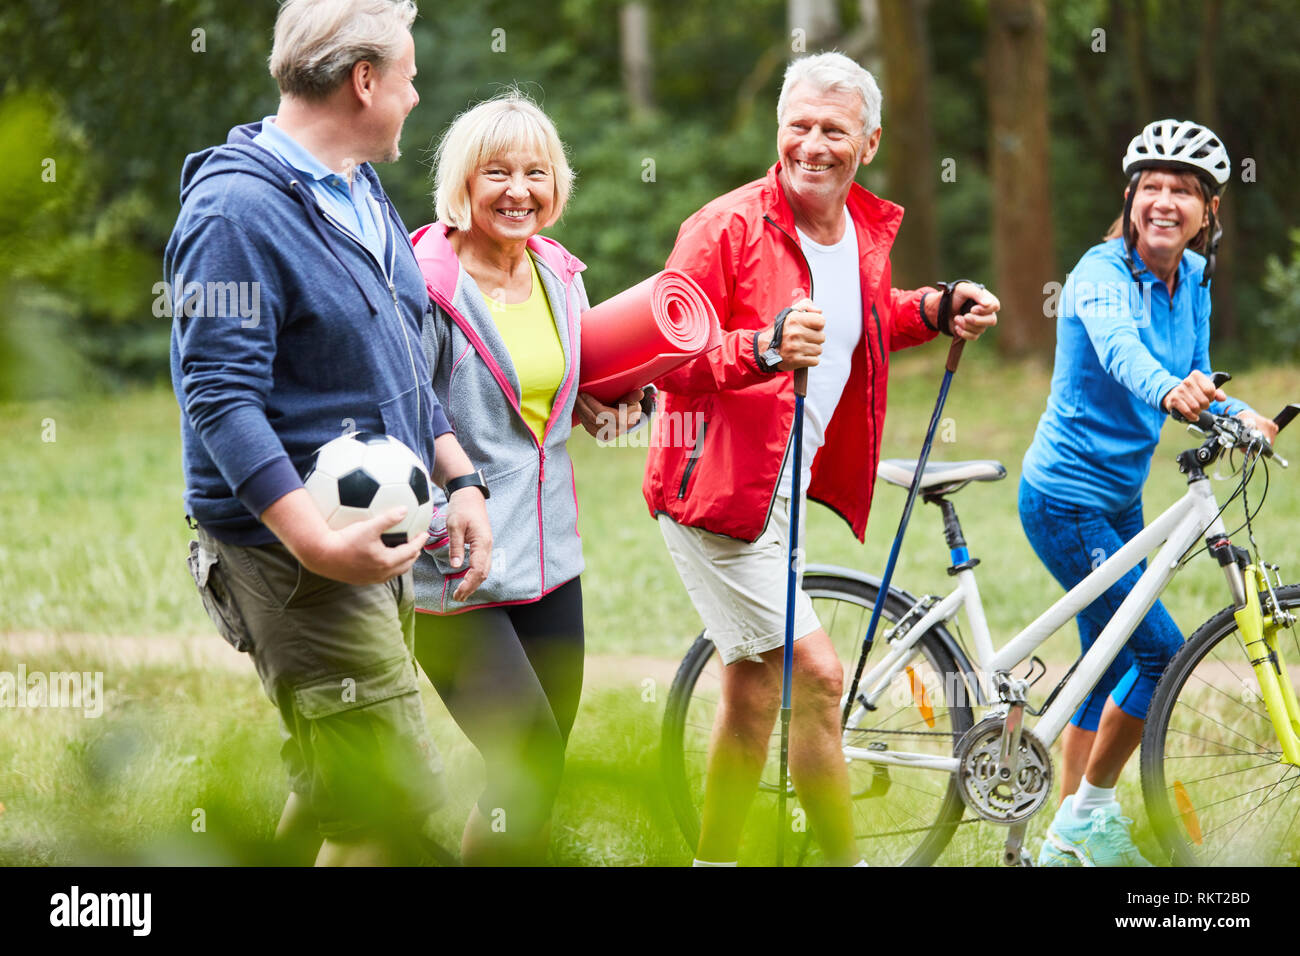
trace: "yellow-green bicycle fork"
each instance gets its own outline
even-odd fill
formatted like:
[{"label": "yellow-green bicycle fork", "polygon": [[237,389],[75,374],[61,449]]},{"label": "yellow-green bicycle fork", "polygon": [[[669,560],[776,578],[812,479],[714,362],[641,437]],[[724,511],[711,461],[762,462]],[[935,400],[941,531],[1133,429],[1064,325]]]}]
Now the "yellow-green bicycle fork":
[{"label": "yellow-green bicycle fork", "polygon": [[1275,636],[1282,624],[1271,615],[1263,615],[1259,597],[1260,593],[1269,589],[1265,575],[1252,564],[1243,569],[1245,602],[1234,614],[1264,701],[1282,751],[1282,762],[1300,767],[1300,707],[1281,648]]}]

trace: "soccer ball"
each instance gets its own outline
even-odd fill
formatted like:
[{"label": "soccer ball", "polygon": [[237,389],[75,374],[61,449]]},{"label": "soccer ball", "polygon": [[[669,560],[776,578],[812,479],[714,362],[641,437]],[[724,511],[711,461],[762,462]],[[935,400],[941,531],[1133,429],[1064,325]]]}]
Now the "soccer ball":
[{"label": "soccer ball", "polygon": [[390,547],[401,546],[428,528],[433,510],[429,475],[422,462],[405,444],[387,434],[356,432],[333,439],[319,449],[304,484],[330,528],[336,530],[380,514],[394,507],[405,506],[407,511],[403,519],[383,532],[382,542]]}]

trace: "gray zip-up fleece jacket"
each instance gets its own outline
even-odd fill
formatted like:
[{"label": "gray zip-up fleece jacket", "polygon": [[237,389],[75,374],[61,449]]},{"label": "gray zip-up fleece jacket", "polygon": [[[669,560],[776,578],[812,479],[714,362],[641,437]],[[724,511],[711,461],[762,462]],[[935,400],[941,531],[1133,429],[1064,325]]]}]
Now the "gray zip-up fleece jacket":
[{"label": "gray zip-up fleece jacket", "polygon": [[577,526],[576,485],[566,443],[570,435],[577,392],[581,313],[590,306],[579,273],[586,267],[554,241],[535,235],[528,244],[554,316],[565,359],[565,372],[540,444],[520,413],[520,386],[513,362],[477,285],[459,263],[443,222],[419,228],[411,237],[434,309],[423,330],[423,343],[433,375],[433,389],[467,456],[482,469],[492,495],[486,503],[495,543],[490,575],[466,604],[451,597],[468,564],[453,572],[448,560],[449,544],[440,518],[447,506],[440,489],[435,491],[434,535],[415,565],[416,605],[420,610],[452,614],[470,608],[532,602],[582,573],[584,566]]}]

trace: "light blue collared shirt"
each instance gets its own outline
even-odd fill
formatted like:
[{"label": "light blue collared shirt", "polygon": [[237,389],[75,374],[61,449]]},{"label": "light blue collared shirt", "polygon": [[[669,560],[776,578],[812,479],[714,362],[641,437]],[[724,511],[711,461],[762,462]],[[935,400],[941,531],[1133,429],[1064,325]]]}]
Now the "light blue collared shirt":
[{"label": "light blue collared shirt", "polygon": [[353,174],[350,189],[347,179],[329,169],[292,137],[274,124],[274,115],[263,119],[261,132],[253,139],[254,144],[266,150],[305,179],[305,184],[323,210],[370,251],[382,268],[384,244],[378,224],[383,214],[371,194],[370,183],[364,176]]}]

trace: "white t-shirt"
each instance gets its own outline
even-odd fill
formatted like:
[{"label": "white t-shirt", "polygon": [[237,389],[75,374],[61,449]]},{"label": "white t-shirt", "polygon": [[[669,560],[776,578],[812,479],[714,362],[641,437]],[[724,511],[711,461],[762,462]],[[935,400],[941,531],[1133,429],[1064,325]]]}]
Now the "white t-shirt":
[{"label": "white t-shirt", "polygon": [[[806,493],[810,480],[814,457],[825,441],[825,431],[838,404],[850,373],[853,352],[861,342],[863,323],[858,244],[855,230],[846,206],[844,212],[844,234],[838,242],[829,246],[816,243],[801,230],[797,230],[801,246],[811,269],[813,286],[813,301],[824,312],[826,339],[818,365],[809,369],[805,402],[802,459],[803,478],[801,488]],[[793,456],[792,451],[787,457],[778,489],[779,496],[790,498],[792,493],[790,478]]]}]

